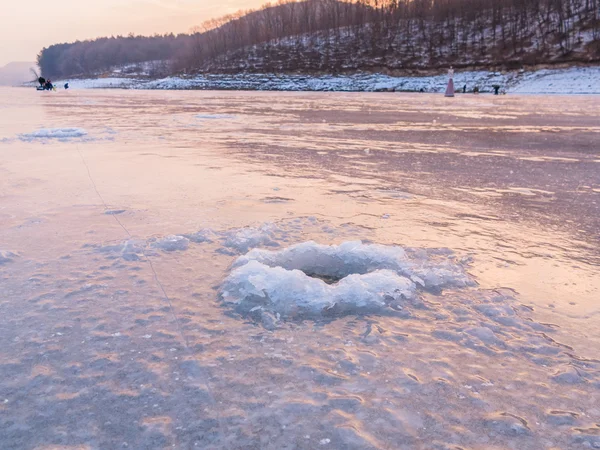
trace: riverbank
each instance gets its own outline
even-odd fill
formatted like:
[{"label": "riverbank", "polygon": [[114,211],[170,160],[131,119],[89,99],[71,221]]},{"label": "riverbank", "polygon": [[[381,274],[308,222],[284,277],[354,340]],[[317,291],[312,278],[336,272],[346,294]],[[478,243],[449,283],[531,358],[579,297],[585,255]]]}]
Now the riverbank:
[{"label": "riverbank", "polygon": [[[383,74],[363,73],[356,73],[347,75],[323,75],[317,76],[290,74],[210,74],[187,76],[174,76],[158,79],[115,76],[96,78],[62,80],[56,83],[60,87],[68,81],[72,89],[96,89],[100,88],[178,90],[246,90],[269,91],[312,91],[399,92],[424,92],[441,93],[446,89],[447,78],[445,74],[430,76],[391,76]],[[466,85],[466,91],[471,93],[476,86],[484,93],[493,91],[492,85],[500,85],[505,92],[524,94],[600,94],[600,66],[593,67],[575,67],[563,69],[545,69],[534,71],[497,72],[487,71],[474,71],[456,72],[454,80],[456,88],[459,93]]]}]

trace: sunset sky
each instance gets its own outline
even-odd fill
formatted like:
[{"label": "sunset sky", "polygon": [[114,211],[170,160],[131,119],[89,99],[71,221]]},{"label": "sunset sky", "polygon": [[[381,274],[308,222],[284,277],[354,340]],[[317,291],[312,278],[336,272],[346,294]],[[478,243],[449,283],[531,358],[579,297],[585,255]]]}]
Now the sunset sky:
[{"label": "sunset sky", "polygon": [[13,61],[34,61],[39,50],[54,43],[121,34],[125,35],[131,32],[138,34],[149,34],[170,32],[177,33],[184,32],[208,19],[244,9],[255,8],[266,2],[262,0],[70,0],[19,0],[10,2],[1,8],[0,21],[0,66]]}]

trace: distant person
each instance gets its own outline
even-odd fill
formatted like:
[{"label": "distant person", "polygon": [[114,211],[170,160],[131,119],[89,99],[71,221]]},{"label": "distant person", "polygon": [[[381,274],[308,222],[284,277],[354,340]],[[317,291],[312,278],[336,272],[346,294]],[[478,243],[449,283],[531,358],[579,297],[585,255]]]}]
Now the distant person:
[{"label": "distant person", "polygon": [[424,93],[424,89],[422,88],[420,88],[419,92],[422,93]]},{"label": "distant person", "polygon": [[69,89],[69,84],[68,82],[64,84],[64,89],[67,90]]},{"label": "distant person", "polygon": [[466,93],[467,89],[467,85],[465,84],[463,87],[463,94]]},{"label": "distant person", "polygon": [[44,78],[40,76],[38,79],[38,81],[40,85],[40,86],[44,87],[46,82],[45,78]]},{"label": "distant person", "polygon": [[479,94],[479,87],[477,86],[475,86],[473,90],[474,95],[475,94]]},{"label": "distant person", "polygon": [[494,95],[499,95],[500,86],[498,85],[494,85],[492,86],[494,90]]}]

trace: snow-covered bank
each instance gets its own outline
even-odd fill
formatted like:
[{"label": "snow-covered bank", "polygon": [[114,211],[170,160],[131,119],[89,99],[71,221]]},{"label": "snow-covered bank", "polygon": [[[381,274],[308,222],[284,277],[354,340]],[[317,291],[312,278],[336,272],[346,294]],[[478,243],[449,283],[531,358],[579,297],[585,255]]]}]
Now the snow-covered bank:
[{"label": "snow-covered bank", "polygon": [[[280,74],[211,74],[186,77],[169,77],[155,80],[113,77],[109,78],[68,80],[72,89],[97,88],[161,89],[172,90],[199,89],[212,90],[334,91],[371,91],[444,92],[448,76],[443,74],[434,76],[391,76],[382,74],[358,73],[349,75],[327,75],[317,76]],[[537,94],[600,94],[600,66],[594,67],[574,67],[566,69],[546,69],[535,71],[496,72],[484,71],[468,71],[455,73],[455,87],[460,92],[464,85],[470,93],[477,86],[481,92],[491,92],[495,83],[510,93]]]}]

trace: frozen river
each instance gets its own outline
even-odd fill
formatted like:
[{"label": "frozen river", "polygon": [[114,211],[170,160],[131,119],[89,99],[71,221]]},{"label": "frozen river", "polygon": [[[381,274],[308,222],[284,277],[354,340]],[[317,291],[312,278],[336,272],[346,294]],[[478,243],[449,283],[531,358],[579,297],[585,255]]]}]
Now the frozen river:
[{"label": "frozen river", "polygon": [[0,449],[324,448],[341,449],[507,449],[600,448],[600,103],[596,97],[460,96],[452,99],[426,94],[171,92],[103,90],[48,93],[4,88],[0,90]]}]

